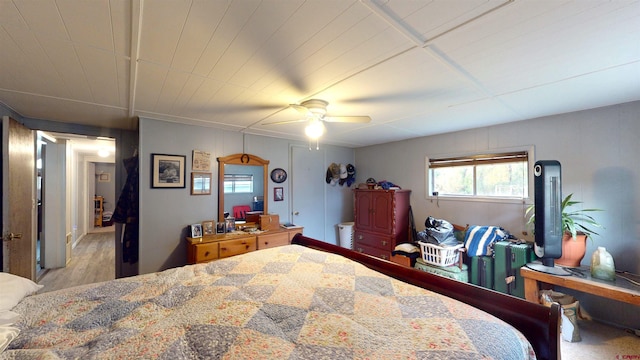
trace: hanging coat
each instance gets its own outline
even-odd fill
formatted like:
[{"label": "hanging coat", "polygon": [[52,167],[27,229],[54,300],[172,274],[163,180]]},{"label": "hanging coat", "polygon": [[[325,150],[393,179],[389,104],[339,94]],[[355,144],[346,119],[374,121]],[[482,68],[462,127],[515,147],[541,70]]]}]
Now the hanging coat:
[{"label": "hanging coat", "polygon": [[138,156],[136,155],[123,161],[124,165],[128,175],[115,209],[112,219],[116,222],[125,224],[122,242],[122,246],[123,262],[128,262],[132,264],[138,262],[139,254],[138,218],[139,214],[139,172],[138,167],[139,165]]}]

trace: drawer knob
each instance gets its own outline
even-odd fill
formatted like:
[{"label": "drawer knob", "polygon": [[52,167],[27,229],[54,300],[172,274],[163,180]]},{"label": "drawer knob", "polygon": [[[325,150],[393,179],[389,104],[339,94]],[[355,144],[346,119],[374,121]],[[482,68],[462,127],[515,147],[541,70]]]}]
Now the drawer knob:
[{"label": "drawer knob", "polygon": [[383,241],[380,243],[384,246],[388,245],[387,244],[387,241]]},{"label": "drawer knob", "polygon": [[363,238],[362,234],[359,234],[358,237],[359,240],[362,240]]},{"label": "drawer knob", "polygon": [[206,256],[204,257],[208,257],[210,253],[209,251],[206,251],[204,255]]},{"label": "drawer knob", "polygon": [[220,249],[221,251],[225,251],[228,249],[224,247],[221,247]]}]

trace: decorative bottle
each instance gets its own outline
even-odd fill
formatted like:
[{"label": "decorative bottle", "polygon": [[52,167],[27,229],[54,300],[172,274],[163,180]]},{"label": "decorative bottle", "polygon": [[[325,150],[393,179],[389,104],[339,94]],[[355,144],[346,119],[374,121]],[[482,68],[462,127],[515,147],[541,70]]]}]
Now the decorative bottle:
[{"label": "decorative bottle", "polygon": [[610,253],[607,252],[605,247],[598,247],[597,250],[593,252],[591,259],[591,276],[594,278],[611,281],[615,281],[616,277],[615,272],[614,260]]}]

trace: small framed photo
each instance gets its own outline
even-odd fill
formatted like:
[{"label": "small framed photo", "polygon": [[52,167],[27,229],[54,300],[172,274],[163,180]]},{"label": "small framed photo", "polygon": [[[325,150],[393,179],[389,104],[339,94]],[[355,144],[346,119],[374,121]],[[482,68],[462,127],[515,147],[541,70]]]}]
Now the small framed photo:
[{"label": "small framed photo", "polygon": [[202,224],[192,224],[191,226],[190,224],[191,232],[191,237],[194,238],[201,238],[203,233],[203,231]]},{"label": "small framed photo", "polygon": [[206,221],[202,223],[202,234],[205,235],[213,235],[215,232],[215,222],[213,221]]},{"label": "small framed photo", "polygon": [[223,220],[222,222],[217,222],[216,225],[216,233],[219,234],[225,234],[226,232],[226,224]]},{"label": "small framed photo", "polygon": [[284,200],[284,196],[283,187],[275,187],[274,190],[274,201],[282,201]]},{"label": "small framed photo", "polygon": [[102,173],[98,175],[98,182],[110,182],[110,173]]},{"label": "small framed photo", "polygon": [[152,184],[152,188],[185,188],[185,166],[186,156],[180,155],[152,154],[152,172],[151,176]]},{"label": "small framed photo", "polygon": [[191,175],[191,195],[211,195],[211,185],[212,173],[192,172]]}]

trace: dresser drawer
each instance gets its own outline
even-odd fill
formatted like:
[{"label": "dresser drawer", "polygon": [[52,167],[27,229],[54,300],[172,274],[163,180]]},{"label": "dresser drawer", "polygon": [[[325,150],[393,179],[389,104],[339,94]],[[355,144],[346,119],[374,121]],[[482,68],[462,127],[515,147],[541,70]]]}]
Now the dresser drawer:
[{"label": "dresser drawer", "polygon": [[242,238],[231,240],[219,241],[219,258],[223,258],[253,251],[257,250],[256,243],[256,239],[253,235],[252,237]]},{"label": "dresser drawer", "polygon": [[391,258],[391,252],[382,249],[361,244],[356,241],[354,244],[354,250],[358,252],[364,253],[370,255],[386,260],[390,260]]},{"label": "dresser drawer", "polygon": [[199,263],[211,261],[219,258],[218,245],[217,241],[212,243],[205,243],[192,245],[193,252],[194,258],[192,259],[193,263]]},{"label": "dresser drawer", "polygon": [[275,233],[267,234],[262,234],[258,235],[258,242],[257,249],[263,249],[280,246],[286,245],[290,243],[289,232],[285,231]]},{"label": "dresser drawer", "polygon": [[354,242],[365,246],[378,248],[386,251],[391,252],[395,244],[394,238],[389,236],[384,235],[380,235],[376,233],[365,232],[356,230],[354,233]]}]

